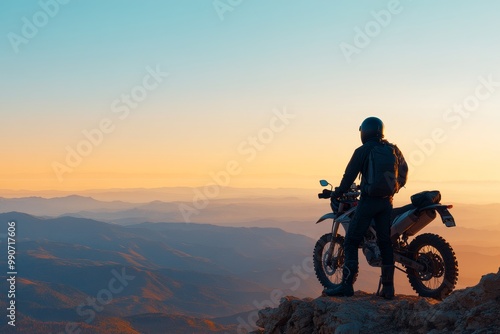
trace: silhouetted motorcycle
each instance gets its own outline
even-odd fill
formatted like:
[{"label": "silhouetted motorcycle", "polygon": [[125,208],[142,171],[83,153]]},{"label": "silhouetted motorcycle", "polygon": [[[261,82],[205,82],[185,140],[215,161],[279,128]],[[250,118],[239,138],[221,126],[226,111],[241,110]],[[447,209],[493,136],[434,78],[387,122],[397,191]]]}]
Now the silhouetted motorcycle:
[{"label": "silhouetted motorcycle", "polygon": [[[452,247],[439,235],[428,233],[418,235],[409,242],[409,238],[414,236],[437,217],[438,213],[446,227],[455,227],[455,221],[449,210],[453,205],[440,205],[441,196],[439,191],[425,191],[411,196],[412,203],[399,208],[394,208],[391,219],[391,239],[393,243],[395,262],[401,264],[404,268],[395,267],[406,273],[411,286],[420,296],[433,298],[441,300],[452,292],[458,280],[458,263]],[[324,179],[319,183],[324,187],[331,185],[331,190],[325,189],[317,196],[320,198],[327,198],[331,200],[332,212],[324,215],[316,222],[320,223],[328,219],[333,219],[332,232],[324,235],[317,241],[314,250],[314,267],[317,278],[325,288],[331,288],[342,280],[342,269],[344,262],[344,237],[338,233],[340,224],[347,234],[350,222],[354,216],[360,195],[359,186],[353,184],[348,192],[343,195],[338,199],[330,198],[331,191],[334,187]],[[373,221],[360,246],[370,266],[380,267],[382,262]]]}]

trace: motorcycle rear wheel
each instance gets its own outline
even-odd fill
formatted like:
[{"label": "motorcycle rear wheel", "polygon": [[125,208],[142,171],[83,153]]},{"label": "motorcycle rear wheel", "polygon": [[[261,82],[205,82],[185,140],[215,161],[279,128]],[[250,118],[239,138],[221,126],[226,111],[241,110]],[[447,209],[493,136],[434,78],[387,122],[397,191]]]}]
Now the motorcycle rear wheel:
[{"label": "motorcycle rear wheel", "polygon": [[[317,242],[314,249],[313,260],[316,277],[325,288],[332,288],[341,283],[342,277],[343,265],[345,260],[344,247],[344,237],[338,235],[335,237],[330,233],[322,236]],[[329,254],[331,250],[333,254]],[[354,280],[356,280],[357,274]]]},{"label": "motorcycle rear wheel", "polygon": [[417,236],[409,245],[408,252],[410,257],[424,266],[424,270],[420,271],[410,268],[407,269],[407,276],[412,287],[420,296],[433,298],[439,300],[441,300],[450,294],[454,289],[458,279],[458,262],[451,246],[443,238],[435,234],[428,233]]}]

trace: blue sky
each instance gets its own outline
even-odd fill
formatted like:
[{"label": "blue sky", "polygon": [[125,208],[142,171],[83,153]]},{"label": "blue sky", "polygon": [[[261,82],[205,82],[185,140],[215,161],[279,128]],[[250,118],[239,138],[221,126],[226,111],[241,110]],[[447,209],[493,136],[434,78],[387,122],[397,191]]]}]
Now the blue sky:
[{"label": "blue sky", "polygon": [[[387,8],[388,1],[346,1],[317,2],[305,1],[244,1],[232,11],[224,13],[224,21],[220,20],[211,1],[72,1],[59,7],[57,15],[49,21],[27,45],[21,45],[19,54],[14,54],[7,37],[2,39],[2,71],[9,96],[16,92],[23,94],[28,88],[44,98],[65,99],[85,103],[81,93],[92,93],[94,99],[125,87],[132,76],[150,64],[160,63],[177,76],[178,85],[187,85],[186,91],[227,98],[227,91],[237,94],[243,91],[254,92],[259,96],[271,95],[288,97],[294,81],[296,88],[330,89],[345,85],[352,94],[358,94],[360,79],[366,80],[368,73],[384,86],[372,90],[377,96],[377,91],[391,89],[406,81],[413,88],[426,88],[435,84],[448,84],[450,91],[471,77],[494,69],[498,50],[496,14],[500,4],[494,1],[475,3],[455,1],[400,1],[401,13],[393,16],[391,22],[351,64],[347,64],[338,46],[342,41],[351,43],[355,35],[353,28],[372,20],[371,12]],[[9,32],[20,33],[23,16],[29,18],[41,8],[37,1],[4,1],[1,5],[1,27],[4,37]]]}]

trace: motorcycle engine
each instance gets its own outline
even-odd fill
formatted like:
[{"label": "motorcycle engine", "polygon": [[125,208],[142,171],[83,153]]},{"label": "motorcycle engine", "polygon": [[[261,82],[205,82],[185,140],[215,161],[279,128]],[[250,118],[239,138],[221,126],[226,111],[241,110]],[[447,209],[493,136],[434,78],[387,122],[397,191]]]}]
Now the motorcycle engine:
[{"label": "motorcycle engine", "polygon": [[379,267],[382,266],[382,259],[380,250],[378,246],[375,241],[365,241],[365,242],[362,248],[364,254],[368,262],[371,266]]}]

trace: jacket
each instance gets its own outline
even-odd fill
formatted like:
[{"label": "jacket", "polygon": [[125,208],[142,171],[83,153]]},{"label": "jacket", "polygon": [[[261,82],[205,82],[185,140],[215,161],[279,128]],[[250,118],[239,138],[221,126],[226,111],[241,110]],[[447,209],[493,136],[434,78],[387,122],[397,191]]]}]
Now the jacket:
[{"label": "jacket", "polygon": [[[362,174],[361,183],[361,195],[367,195],[363,193],[364,186],[366,181],[363,175],[366,175],[367,165],[366,161],[371,150],[374,146],[383,144],[384,142],[387,143],[385,140],[381,140],[377,138],[373,138],[368,140],[361,146],[355,150],[347,166],[340,184],[331,195],[331,197],[336,198],[347,192],[352,184],[360,173]],[[408,169],[407,164],[400,150],[394,145],[393,145],[399,161],[399,169]],[[405,185],[402,183],[401,187]]]}]

